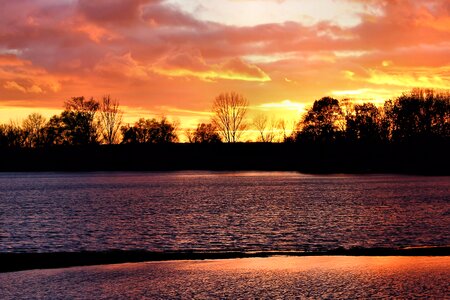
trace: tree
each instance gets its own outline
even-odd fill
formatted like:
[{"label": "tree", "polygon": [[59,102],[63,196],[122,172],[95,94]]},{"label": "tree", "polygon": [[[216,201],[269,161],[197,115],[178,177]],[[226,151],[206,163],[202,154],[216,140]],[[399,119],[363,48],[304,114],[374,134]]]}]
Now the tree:
[{"label": "tree", "polygon": [[177,128],[176,123],[172,123],[168,121],[166,117],[162,117],[159,121],[155,119],[146,119],[142,118],[137,121],[133,126],[126,125],[121,127],[122,134],[123,136],[122,143],[126,144],[135,143],[172,143],[178,141],[178,138],[176,134],[176,130]]},{"label": "tree", "polygon": [[81,145],[94,144],[98,143],[98,125],[95,118],[97,112],[99,108],[99,103],[92,98],[86,101],[84,97],[73,97],[64,103],[65,110],[59,115],[54,115],[47,123],[43,129],[44,145]]},{"label": "tree", "polygon": [[170,143],[177,142],[178,138],[176,132],[177,128],[177,124],[174,122],[170,123],[166,117],[162,117],[159,122],[153,118],[150,133],[152,143]]},{"label": "tree", "polygon": [[122,135],[123,136],[122,143],[150,143],[151,141],[150,131],[153,125],[152,125],[155,120],[141,118],[132,126],[127,125],[121,127]]},{"label": "tree", "polygon": [[44,145],[48,146],[57,145],[69,145],[69,139],[66,126],[61,116],[53,115],[45,125],[43,129],[43,141]]},{"label": "tree", "polygon": [[290,121],[288,121],[284,119],[280,119],[278,122],[277,127],[281,130],[282,138],[281,140],[285,143],[291,143],[295,141],[296,136],[298,132],[298,124],[299,123],[294,120]]},{"label": "tree", "polygon": [[217,132],[217,128],[212,124],[208,123],[209,124],[202,123],[197,125],[197,127],[195,131],[188,134],[188,138],[190,143],[221,143],[222,141],[220,136]]},{"label": "tree", "polygon": [[385,107],[385,112],[393,141],[397,142],[404,141],[436,139],[437,138],[450,138],[450,93],[437,93],[433,90],[419,89],[414,89],[410,92],[404,94],[393,101],[386,102]]},{"label": "tree", "polygon": [[61,118],[64,128],[64,138],[70,145],[81,145],[94,144],[98,143],[98,130],[97,125],[95,122],[95,117],[100,105],[99,103],[92,98],[86,101],[84,97],[74,97],[65,102],[65,111],[62,111]]},{"label": "tree", "polygon": [[44,130],[46,122],[45,118],[40,114],[36,113],[32,113],[23,121],[22,126],[24,133],[26,136],[26,146],[31,147],[37,147],[42,145],[44,141]]},{"label": "tree", "polygon": [[0,147],[23,147],[25,144],[26,137],[23,130],[20,127],[16,122],[11,121],[9,124],[1,125],[0,126]]},{"label": "tree", "polygon": [[234,92],[229,93],[223,93],[216,97],[213,103],[212,110],[214,116],[212,120],[212,124],[217,127],[224,140],[229,143],[236,143],[242,135],[243,131],[248,127],[245,121],[246,111],[247,113],[248,101],[243,96]]},{"label": "tree", "polygon": [[374,104],[370,103],[365,103],[360,105],[354,105],[352,114],[346,114],[346,136],[349,140],[354,141],[374,142],[382,140],[382,117],[380,111]]},{"label": "tree", "polygon": [[104,142],[108,144],[113,144],[118,142],[120,132],[120,128],[122,124],[123,112],[119,108],[119,102],[116,100],[111,100],[110,96],[104,96],[100,105],[100,122],[102,133],[102,137]]},{"label": "tree", "polygon": [[303,139],[305,140],[314,141],[329,142],[337,139],[342,129],[342,124],[344,120],[342,111],[338,100],[330,97],[325,97],[314,102],[313,107],[308,110],[300,123],[301,129],[300,133],[297,136],[297,140]]},{"label": "tree", "polygon": [[273,120],[269,120],[269,119],[266,115],[262,114],[258,114],[253,120],[253,126],[255,127],[259,134],[259,136],[258,140],[262,142],[266,142],[270,143],[274,141],[276,137],[277,129],[277,125],[275,121]]}]

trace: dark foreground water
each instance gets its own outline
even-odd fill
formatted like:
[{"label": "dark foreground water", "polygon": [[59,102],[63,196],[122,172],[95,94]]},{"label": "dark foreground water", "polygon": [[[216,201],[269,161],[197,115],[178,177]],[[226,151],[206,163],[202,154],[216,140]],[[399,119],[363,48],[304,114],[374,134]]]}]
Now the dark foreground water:
[{"label": "dark foreground water", "polygon": [[448,299],[450,292],[450,257],[273,257],[268,258],[233,259],[229,260],[161,262],[83,267],[53,270],[38,270],[0,274],[0,290],[2,299],[194,299],[329,299]]},{"label": "dark foreground water", "polygon": [[0,174],[0,252],[42,252],[123,249],[143,249],[152,251],[203,250],[232,250],[245,251],[300,250],[313,251],[356,246],[367,247],[441,246],[450,244],[450,178],[385,175],[357,176],[338,175],[318,176],[289,173],[240,172],[232,173],[196,172],[176,172],[172,173],[4,173]]}]

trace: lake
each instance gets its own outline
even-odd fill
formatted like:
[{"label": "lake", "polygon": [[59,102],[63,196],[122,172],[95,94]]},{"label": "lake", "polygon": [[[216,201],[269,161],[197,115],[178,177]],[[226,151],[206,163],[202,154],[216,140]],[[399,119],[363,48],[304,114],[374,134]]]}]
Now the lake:
[{"label": "lake", "polygon": [[450,275],[450,257],[365,257],[325,256],[323,257],[280,257],[193,261],[179,261],[134,263],[46,270],[34,270],[0,274],[0,290],[3,299],[186,299],[447,299],[450,292],[450,285],[448,279]]},{"label": "lake", "polygon": [[151,173],[112,172],[108,173],[0,173],[0,252],[45,252],[90,250],[94,251],[143,249],[151,251],[306,251],[320,251],[344,247],[373,247],[444,246],[450,243],[450,178],[394,175],[309,175],[285,172],[178,172]]}]

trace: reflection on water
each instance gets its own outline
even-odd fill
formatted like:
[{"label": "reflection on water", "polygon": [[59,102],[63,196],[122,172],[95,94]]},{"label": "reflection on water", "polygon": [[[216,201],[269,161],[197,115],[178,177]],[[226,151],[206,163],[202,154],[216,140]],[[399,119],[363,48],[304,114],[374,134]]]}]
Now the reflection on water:
[{"label": "reflection on water", "polygon": [[76,174],[24,173],[0,173],[0,251],[30,252],[124,249],[143,249],[155,251],[174,250],[324,250],[342,246],[387,247],[433,245],[450,245],[450,181],[448,177],[424,177],[387,175],[365,176],[316,176],[293,173],[235,172],[222,173],[206,172],[142,173],[80,173]]},{"label": "reflection on water", "polygon": [[318,299],[330,298],[361,299],[396,298],[407,299],[418,298],[445,299],[450,293],[448,279],[450,275],[450,257],[273,257],[208,261],[186,261],[130,264],[74,268],[54,270],[39,270],[0,274],[0,287],[3,299],[57,298],[80,299],[206,299],[252,299],[256,298],[271,299],[292,299],[296,297]]}]

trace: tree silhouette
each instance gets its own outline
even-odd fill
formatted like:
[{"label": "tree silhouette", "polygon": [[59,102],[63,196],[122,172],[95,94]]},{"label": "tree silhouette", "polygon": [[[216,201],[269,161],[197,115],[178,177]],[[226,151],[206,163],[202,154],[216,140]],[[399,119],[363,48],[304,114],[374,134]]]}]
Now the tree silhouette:
[{"label": "tree silhouette", "polygon": [[253,120],[253,126],[255,127],[259,134],[259,136],[258,140],[262,142],[272,142],[275,140],[277,133],[278,125],[274,120],[270,120],[266,115],[262,114],[258,114]]},{"label": "tree silhouette", "polygon": [[300,123],[301,130],[297,135],[296,141],[304,140],[306,141],[327,142],[335,140],[341,131],[343,119],[343,113],[340,107],[338,100],[330,97],[326,97],[316,100],[311,108],[307,111]]},{"label": "tree silhouette", "polygon": [[26,141],[25,142],[28,147],[36,147],[41,146],[44,142],[44,130],[46,123],[45,118],[41,114],[35,113],[31,113],[22,123],[22,128],[24,133],[26,137]]},{"label": "tree silhouette", "polygon": [[23,131],[18,124],[12,121],[8,124],[4,124],[0,125],[0,147],[10,147],[14,148],[18,147],[22,147],[26,145],[26,136]]},{"label": "tree silhouette", "polygon": [[[315,101],[313,105],[303,116],[300,122],[291,126],[284,120],[276,124],[264,115],[257,115],[253,120],[252,126],[258,130],[261,142],[272,142],[280,140],[275,133],[279,133],[284,142],[296,142],[318,143],[340,141],[371,143],[386,143],[421,142],[419,143],[450,141],[450,93],[424,89],[415,89],[396,98],[385,102],[383,107],[378,107],[371,103],[355,104],[345,98],[342,103],[330,97],[325,97]],[[177,123],[170,122],[167,118],[153,119],[140,119],[133,125],[120,126],[122,117],[118,101],[114,101],[108,96],[104,96],[101,103],[93,99],[87,100],[83,97],[74,97],[65,102],[64,111],[59,115],[52,116],[46,124],[43,116],[35,113],[29,115],[22,123],[20,127],[18,123],[0,124],[0,147],[33,147],[59,145],[79,145],[98,144],[101,136],[106,144],[117,143],[119,135],[119,127],[122,134],[122,143],[170,143],[177,142]],[[237,93],[225,93],[217,96],[212,106],[214,115],[211,124],[198,124],[197,129],[188,133],[189,141],[194,143],[237,142],[247,126],[245,118],[249,102]]]},{"label": "tree silhouette", "polygon": [[139,143],[170,143],[177,142],[178,138],[176,134],[176,124],[169,122],[166,117],[162,117],[159,121],[155,119],[146,119],[142,118],[137,121],[133,126],[126,125],[121,127],[122,134],[123,136],[122,143],[126,144]]},{"label": "tree silhouette", "polygon": [[86,101],[84,97],[74,97],[65,102],[65,111],[63,111],[60,117],[64,127],[64,139],[73,145],[81,145],[94,144],[98,143],[98,128],[95,122],[95,117],[100,105],[99,103],[92,98]]},{"label": "tree silhouette", "polygon": [[43,129],[44,136],[44,145],[48,146],[57,145],[68,145],[71,143],[67,138],[66,127],[63,121],[61,116],[54,115],[48,121]]},{"label": "tree silhouette", "polygon": [[346,119],[346,138],[350,141],[375,142],[382,140],[382,117],[380,111],[374,104],[370,103],[365,103],[360,105],[354,105],[353,112],[347,114]]},{"label": "tree silhouette", "polygon": [[397,142],[402,141],[410,141],[425,140],[439,138],[450,138],[450,93],[437,93],[433,90],[413,89],[410,93],[406,93],[392,101],[386,103],[385,108],[391,134],[392,140]]},{"label": "tree silhouette", "polygon": [[217,128],[212,124],[208,123],[209,124],[202,123],[198,124],[196,130],[188,134],[188,138],[190,143],[221,143],[222,141],[220,136],[217,132]]},{"label": "tree silhouette", "polygon": [[236,143],[242,135],[247,126],[245,119],[248,105],[248,101],[241,95],[234,92],[229,93],[222,93],[216,97],[213,103],[212,109],[214,116],[212,119],[212,124],[217,127],[224,140],[229,143]]},{"label": "tree silhouette", "polygon": [[282,130],[281,131],[282,137],[282,141],[285,143],[290,143],[294,142],[296,138],[298,133],[298,129],[299,125],[297,121],[294,120],[288,121],[284,119],[280,119],[278,122],[277,127]]},{"label": "tree silhouette", "polygon": [[151,141],[154,143],[170,143],[177,142],[178,138],[176,132],[177,128],[177,124],[169,122],[166,117],[163,117],[158,121],[154,119],[152,123],[151,132]]},{"label": "tree silhouette", "polygon": [[96,114],[99,108],[99,103],[93,99],[87,100],[83,97],[73,97],[64,103],[65,110],[59,115],[53,115],[42,130],[43,132],[43,143],[48,146],[53,145],[79,145],[98,144],[98,125],[95,119]]},{"label": "tree silhouette", "polygon": [[118,143],[120,131],[120,128],[122,124],[123,112],[119,108],[119,102],[116,100],[111,100],[110,96],[104,96],[100,105],[100,123],[102,132],[102,136],[105,143],[110,144]]}]

